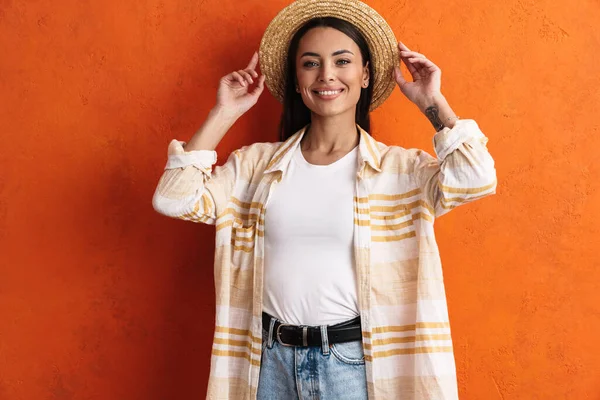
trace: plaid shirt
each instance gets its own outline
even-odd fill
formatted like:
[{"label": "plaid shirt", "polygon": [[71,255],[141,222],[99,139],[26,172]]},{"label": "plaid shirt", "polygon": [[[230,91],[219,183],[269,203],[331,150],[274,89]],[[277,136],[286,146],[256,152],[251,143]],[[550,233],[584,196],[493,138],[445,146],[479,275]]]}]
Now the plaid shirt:
[{"label": "plaid shirt", "polygon": [[[360,137],[354,204],[354,247],[369,399],[449,400],[458,398],[454,355],[440,257],[434,234],[434,220],[457,206],[496,193],[496,176],[494,162],[486,147],[487,139],[473,120],[459,120],[452,129],[445,128],[434,135],[435,158],[423,151],[386,145],[377,141],[359,127]],[[182,143],[173,139],[168,148],[168,161],[153,198],[153,206],[159,213],[180,219],[216,225],[215,263],[216,321],[207,399],[256,399],[261,357],[264,243],[264,220],[270,194],[285,174],[289,162],[305,131],[306,126],[283,143],[257,143],[234,151],[223,166],[214,167],[217,152],[204,150],[185,152]]]}]

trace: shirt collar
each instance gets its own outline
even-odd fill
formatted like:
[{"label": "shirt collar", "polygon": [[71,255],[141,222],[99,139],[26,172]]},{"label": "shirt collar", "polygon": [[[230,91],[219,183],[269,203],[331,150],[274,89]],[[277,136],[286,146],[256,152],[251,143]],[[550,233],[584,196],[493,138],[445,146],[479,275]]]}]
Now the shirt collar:
[{"label": "shirt collar", "polygon": [[[306,130],[309,125],[306,125],[280,145],[271,159],[264,173],[266,174],[278,171],[285,173],[295,151],[299,145]],[[357,124],[358,129],[360,134],[358,154],[358,175],[361,176],[366,165],[368,165],[376,171],[381,172],[380,164],[381,162],[381,155],[376,140]]]}]

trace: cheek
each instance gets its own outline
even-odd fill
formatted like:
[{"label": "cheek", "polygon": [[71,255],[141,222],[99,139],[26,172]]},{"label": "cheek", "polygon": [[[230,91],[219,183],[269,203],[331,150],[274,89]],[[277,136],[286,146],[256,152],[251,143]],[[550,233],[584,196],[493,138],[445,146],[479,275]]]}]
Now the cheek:
[{"label": "cheek", "polygon": [[357,74],[353,74],[352,76],[348,78],[347,84],[352,92],[360,94],[361,91],[363,87],[362,86],[363,82],[362,81],[362,76]]},{"label": "cheek", "polygon": [[361,87],[362,83],[362,71],[360,70],[348,70],[343,76],[347,84],[353,86],[357,86]]},{"label": "cheek", "polygon": [[317,79],[317,73],[316,73],[312,71],[305,71],[297,70],[296,75],[296,79],[300,82],[310,83],[314,82],[315,79]]}]

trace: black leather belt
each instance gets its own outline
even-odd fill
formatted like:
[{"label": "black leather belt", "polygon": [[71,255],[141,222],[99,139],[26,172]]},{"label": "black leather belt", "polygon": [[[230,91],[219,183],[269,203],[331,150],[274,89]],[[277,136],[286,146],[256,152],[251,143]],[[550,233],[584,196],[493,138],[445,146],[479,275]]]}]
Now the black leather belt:
[{"label": "black leather belt", "polygon": [[[321,330],[319,326],[301,326],[282,323],[277,320],[274,326],[272,340],[276,341],[285,346],[322,346]],[[337,324],[328,326],[327,331],[328,341],[330,344],[361,340],[362,336],[360,320],[360,316],[351,320]],[[268,332],[270,326],[270,322],[273,317],[263,311],[262,317],[263,329]]]}]

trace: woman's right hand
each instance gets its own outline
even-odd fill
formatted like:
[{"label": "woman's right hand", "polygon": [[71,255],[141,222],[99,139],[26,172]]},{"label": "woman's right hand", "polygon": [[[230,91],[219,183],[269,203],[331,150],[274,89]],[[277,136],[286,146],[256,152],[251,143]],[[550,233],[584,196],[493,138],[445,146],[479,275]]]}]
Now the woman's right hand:
[{"label": "woman's right hand", "polygon": [[[242,70],[235,71],[221,78],[217,94],[217,102],[215,107],[234,119],[238,118],[246,112],[257,103],[259,96],[263,93],[265,76],[261,75],[258,79],[258,73],[255,70],[258,63],[258,53],[255,52],[247,67]],[[257,77],[257,85],[253,90],[249,91],[250,85],[254,83]]]}]

